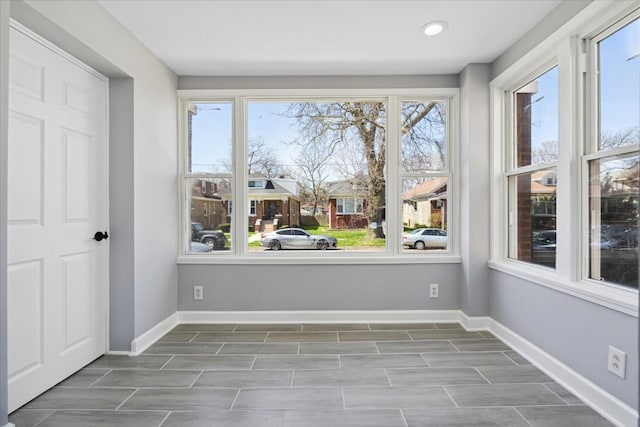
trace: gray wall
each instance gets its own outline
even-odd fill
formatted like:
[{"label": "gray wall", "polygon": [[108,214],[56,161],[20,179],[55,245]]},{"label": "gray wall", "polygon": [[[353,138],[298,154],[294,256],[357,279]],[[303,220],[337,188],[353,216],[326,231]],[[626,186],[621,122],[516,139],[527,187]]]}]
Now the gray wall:
[{"label": "gray wall", "polygon": [[489,75],[490,68],[489,64],[469,64],[460,75],[461,104],[460,153],[461,202],[460,207],[461,224],[460,229],[461,240],[462,274],[460,307],[468,316],[487,316],[489,312],[489,295],[487,263],[489,255],[489,198],[486,193],[489,186]]},{"label": "gray wall", "polygon": [[[565,364],[586,378],[634,408],[638,409],[638,351],[637,318],[586,301],[497,271],[491,271],[489,276],[491,284],[491,317]],[[627,375],[625,381],[607,371],[607,358],[609,344],[627,353]]]},{"label": "gray wall", "polygon": [[[459,264],[434,265],[415,264],[411,265],[250,265],[179,265],[179,281],[178,310],[246,311],[295,310],[395,310],[458,309],[460,274]],[[440,283],[440,298],[431,300],[428,296],[428,283]],[[193,285],[204,285],[204,301],[193,301]]]},{"label": "gray wall", "polygon": [[176,296],[177,268],[175,261],[177,242],[177,154],[176,97],[177,77],[95,1],[61,1],[13,0],[11,4],[11,13],[14,18],[112,79],[114,84],[110,90],[112,119],[110,125],[110,193],[112,237],[110,241],[112,255],[110,286],[111,350],[130,350],[131,340],[174,313],[177,307]]},{"label": "gray wall", "polygon": [[8,398],[7,323],[7,196],[7,181],[8,115],[8,87],[9,53],[9,21],[10,11],[8,2],[0,1],[0,426],[7,424]]},{"label": "gray wall", "polygon": [[109,106],[110,124],[109,128],[110,138],[109,151],[110,161],[109,165],[110,219],[110,290],[110,310],[112,314],[109,319],[110,343],[110,350],[126,351],[130,349],[132,341],[135,337],[135,300],[134,296],[135,282],[135,248],[134,205],[134,136],[134,82],[132,78],[114,77],[109,80]]}]

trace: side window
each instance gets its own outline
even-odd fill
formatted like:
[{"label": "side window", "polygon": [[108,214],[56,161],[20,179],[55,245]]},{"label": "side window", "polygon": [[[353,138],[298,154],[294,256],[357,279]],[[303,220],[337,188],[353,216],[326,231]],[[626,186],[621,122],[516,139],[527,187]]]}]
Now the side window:
[{"label": "side window", "polygon": [[534,264],[555,268],[556,262],[555,245],[539,245],[539,235],[556,229],[556,217],[555,212],[556,200],[558,141],[558,68],[554,67],[511,92],[509,113],[511,117],[512,129],[510,133],[511,156],[506,176],[508,189],[508,212],[509,258]]},{"label": "side window", "polygon": [[640,158],[638,146],[640,142],[640,17],[632,21],[605,32],[592,41],[592,54],[594,58],[593,87],[597,119],[593,121],[594,143],[587,147],[587,154],[584,159],[588,175],[588,247],[589,259],[588,278],[638,288],[638,196],[640,189]]},{"label": "side window", "polygon": [[186,143],[184,147],[184,160],[182,168],[183,189],[185,200],[188,223],[197,224],[198,232],[189,231],[188,224],[184,224],[185,242],[194,241],[201,241],[205,232],[224,231],[225,235],[220,244],[214,245],[212,253],[224,249],[229,249],[231,240],[232,191],[231,186],[233,178],[232,163],[232,139],[233,129],[232,106],[230,102],[209,103],[205,102],[200,103],[190,102],[186,104]]}]

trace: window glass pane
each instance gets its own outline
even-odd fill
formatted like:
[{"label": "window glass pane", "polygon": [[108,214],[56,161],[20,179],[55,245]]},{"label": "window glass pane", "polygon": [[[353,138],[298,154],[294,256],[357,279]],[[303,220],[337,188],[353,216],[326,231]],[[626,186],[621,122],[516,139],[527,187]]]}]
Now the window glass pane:
[{"label": "window glass pane", "polygon": [[402,215],[404,231],[402,238],[402,244],[405,249],[448,249],[447,227],[448,195],[447,187],[448,181],[447,177],[436,177],[432,178],[419,178],[403,179],[402,184],[403,188],[402,201]]},{"label": "window glass pane", "polygon": [[556,168],[510,177],[510,192],[510,257],[514,259],[555,268],[556,256]]},{"label": "window glass pane", "polygon": [[187,172],[198,173],[232,173],[232,136],[233,124],[231,103],[193,103],[188,105],[187,115],[188,123]]},{"label": "window glass pane", "polygon": [[[256,200],[256,216],[249,219],[253,232],[261,236],[249,237],[251,251],[273,250],[263,236],[283,227],[299,227],[310,233],[313,237],[298,236],[296,242],[279,242],[281,249],[325,249],[318,241],[337,240],[339,249],[346,251],[379,251],[385,249],[384,212],[386,204],[386,183],[385,179],[386,161],[386,103],[380,102],[256,102],[247,103],[248,131],[247,163],[249,178],[257,183],[247,191],[249,200]],[[259,179],[265,185],[257,185]]]},{"label": "window glass pane", "polygon": [[600,124],[599,149],[603,150],[640,143],[640,18],[632,22],[601,41],[598,46],[599,72],[599,102]]},{"label": "window glass pane", "polygon": [[402,172],[415,172],[445,169],[447,153],[446,116],[446,103],[438,101],[430,102],[403,102],[401,106],[401,146]]},{"label": "window glass pane", "polygon": [[613,157],[591,161],[589,165],[590,175],[589,200],[590,210],[590,232],[589,236],[590,258],[590,278],[609,282],[636,288],[638,287],[638,199],[640,176],[639,168],[640,156],[634,155],[625,157]]},{"label": "window glass pane", "polygon": [[203,179],[187,178],[186,183],[191,195],[189,199],[190,209],[190,236],[186,240],[190,242],[188,252],[205,252],[229,249],[231,245],[231,218],[228,214],[231,196],[231,184],[230,179]]},{"label": "window glass pane", "polygon": [[516,91],[515,96],[516,138],[516,167],[520,167],[557,161],[558,145],[558,69],[555,67]]}]

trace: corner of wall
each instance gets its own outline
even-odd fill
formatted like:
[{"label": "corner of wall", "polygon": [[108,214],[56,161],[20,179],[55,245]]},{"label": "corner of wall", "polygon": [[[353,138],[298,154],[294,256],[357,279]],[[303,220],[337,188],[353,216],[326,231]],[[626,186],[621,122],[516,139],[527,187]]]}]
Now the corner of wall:
[{"label": "corner of wall", "polygon": [[0,206],[3,206],[0,210],[0,426],[8,423],[8,351],[7,340],[8,336],[7,323],[7,205],[8,192],[7,188],[8,136],[8,90],[9,84],[8,80],[9,62],[9,30],[10,2],[0,1]]}]

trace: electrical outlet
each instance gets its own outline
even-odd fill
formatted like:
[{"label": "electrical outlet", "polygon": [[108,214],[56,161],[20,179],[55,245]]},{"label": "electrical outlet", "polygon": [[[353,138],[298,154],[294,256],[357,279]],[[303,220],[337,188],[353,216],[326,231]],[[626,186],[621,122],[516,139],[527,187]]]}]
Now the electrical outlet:
[{"label": "electrical outlet", "polygon": [[437,284],[430,284],[429,287],[429,297],[432,298],[438,298],[439,296],[439,285]]},{"label": "electrical outlet", "polygon": [[612,373],[624,379],[625,378],[626,360],[626,354],[622,351],[611,346],[609,346],[608,361],[608,370]]},{"label": "electrical outlet", "polygon": [[203,286],[201,285],[195,285],[193,289],[193,296],[194,300],[202,300],[204,299],[203,290]]}]

